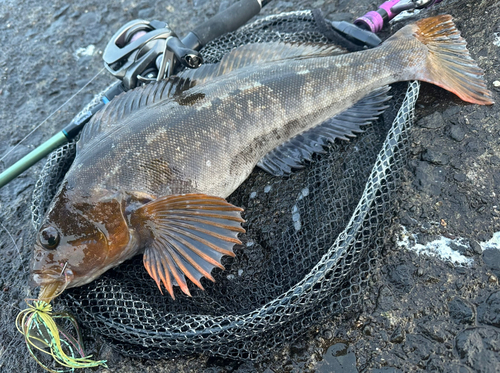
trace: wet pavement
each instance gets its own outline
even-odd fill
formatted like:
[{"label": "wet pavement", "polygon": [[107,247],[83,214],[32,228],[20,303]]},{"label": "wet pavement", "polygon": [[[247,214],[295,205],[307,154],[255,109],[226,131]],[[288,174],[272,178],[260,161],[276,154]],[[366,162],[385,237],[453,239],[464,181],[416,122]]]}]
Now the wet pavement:
[{"label": "wet pavement", "polygon": [[[403,372],[414,371],[453,372],[500,372],[500,235],[493,235],[500,230],[500,130],[498,124],[500,106],[482,107],[465,103],[439,88],[423,84],[417,106],[417,122],[412,134],[411,153],[391,230],[387,232],[390,243],[382,253],[361,305],[347,313],[330,320],[274,354],[273,359],[257,364],[200,356],[152,361],[123,357],[97,339],[96,346],[99,357],[108,359],[110,372],[342,372]],[[130,20],[138,18],[167,20],[180,36],[233,1],[186,0],[157,2],[84,0],[72,3],[4,0],[0,3],[0,154],[5,154],[50,114],[54,114],[2,162],[7,166],[61,129],[94,95],[113,81],[101,72],[90,85],[85,85],[102,70],[102,52],[113,33]],[[18,307],[24,307],[23,299],[29,296],[26,261],[30,249],[22,246],[22,237],[29,223],[30,196],[42,164],[38,164],[0,191],[2,233],[0,237],[1,252],[2,322],[13,324]],[[496,102],[500,102],[500,3],[494,0],[476,1],[446,0],[425,15],[450,13],[466,40],[473,57],[485,71],[485,78]],[[328,19],[351,20],[373,8],[375,1],[329,1],[274,0],[261,13],[266,14],[319,7]],[[0,329],[0,367],[2,371],[30,372],[34,369],[21,338],[9,328]],[[19,250],[12,244],[7,229],[17,243]],[[78,96],[66,103],[79,90]]]}]

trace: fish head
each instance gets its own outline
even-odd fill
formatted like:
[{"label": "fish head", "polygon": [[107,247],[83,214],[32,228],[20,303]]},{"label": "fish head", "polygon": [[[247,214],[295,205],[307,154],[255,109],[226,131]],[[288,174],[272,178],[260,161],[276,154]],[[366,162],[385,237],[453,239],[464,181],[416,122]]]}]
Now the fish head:
[{"label": "fish head", "polygon": [[40,288],[39,298],[49,302],[67,288],[79,286],[89,283],[98,277],[104,272],[136,254],[137,246],[134,231],[128,227],[124,212],[124,201],[119,194],[107,194],[103,192],[86,196],[78,195],[63,188],[53,201],[41,227],[37,234],[31,266],[31,272],[33,285]]}]

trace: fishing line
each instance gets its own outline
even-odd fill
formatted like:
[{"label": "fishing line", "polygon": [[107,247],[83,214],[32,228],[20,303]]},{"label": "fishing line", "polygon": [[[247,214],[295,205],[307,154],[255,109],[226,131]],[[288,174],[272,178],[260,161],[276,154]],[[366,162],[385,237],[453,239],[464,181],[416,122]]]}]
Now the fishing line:
[{"label": "fishing line", "polygon": [[3,302],[2,307],[6,307],[2,309],[7,309],[5,308],[10,307],[17,310],[21,311],[21,308],[12,303],[12,304],[2,299],[0,299],[0,302]]},{"label": "fishing line", "polygon": [[7,229],[1,222],[0,225],[7,233],[11,239],[19,254],[21,261],[23,260],[20,250],[15,241],[13,237],[9,231]]},{"label": "fishing line", "polygon": [[5,157],[6,157],[12,152],[20,145],[39,128],[53,116],[56,112],[60,110],[79,94],[97,78],[106,68],[103,68],[92,78],[80,89],[61,105],[56,109],[46,118],[40,123],[10,150],[0,158],[0,161],[3,161]]}]

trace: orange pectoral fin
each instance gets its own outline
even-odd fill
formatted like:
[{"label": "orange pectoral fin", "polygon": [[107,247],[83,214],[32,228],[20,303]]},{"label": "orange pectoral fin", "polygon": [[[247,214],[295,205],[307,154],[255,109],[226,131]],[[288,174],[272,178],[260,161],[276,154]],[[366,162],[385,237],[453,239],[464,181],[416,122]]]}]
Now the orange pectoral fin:
[{"label": "orange pectoral fin", "polygon": [[146,249],[144,255],[144,265],[149,274],[155,281],[160,290],[162,283],[174,300],[173,284],[177,284],[185,294],[190,295],[184,275],[203,290],[200,280],[204,276],[213,281],[211,271],[215,266],[224,269],[220,261],[223,255],[234,256],[233,246],[241,243],[237,237],[238,233],[246,231],[240,225],[244,221],[240,215],[242,209],[231,205],[222,198],[199,194],[187,194],[162,197],[146,204],[135,211],[131,218],[132,226],[140,225],[141,231],[147,231],[151,236],[151,243]]}]

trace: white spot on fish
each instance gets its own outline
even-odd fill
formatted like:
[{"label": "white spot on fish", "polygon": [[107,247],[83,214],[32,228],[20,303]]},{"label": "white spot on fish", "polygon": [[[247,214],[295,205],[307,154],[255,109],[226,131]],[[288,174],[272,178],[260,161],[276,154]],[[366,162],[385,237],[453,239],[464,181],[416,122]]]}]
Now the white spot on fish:
[{"label": "white spot on fish", "polygon": [[[213,105],[212,104],[210,101],[207,101],[201,105],[197,106],[197,109],[198,111],[203,109],[204,108],[209,108]],[[220,97],[221,99],[223,98],[221,97]]]},{"label": "white spot on fish", "polygon": [[220,99],[222,101],[229,97],[230,97],[229,93],[225,93],[223,94],[219,96],[218,95],[218,99]]},{"label": "white spot on fish", "polygon": [[301,70],[296,73],[299,75],[304,75],[309,73],[311,72],[307,69],[303,70]]},{"label": "white spot on fish", "polygon": [[252,192],[250,195],[250,199],[254,199],[257,195],[257,193],[256,192]]},{"label": "white spot on fish", "polygon": [[262,84],[260,82],[256,81],[253,82],[245,86],[243,86],[239,89],[244,90],[256,88],[262,86]]},{"label": "white spot on fish", "polygon": [[273,188],[269,185],[268,185],[264,188],[264,192],[267,193]]},{"label": "white spot on fish", "polygon": [[207,160],[206,162],[206,166],[208,167],[212,167],[210,166],[212,165],[210,160]]}]

